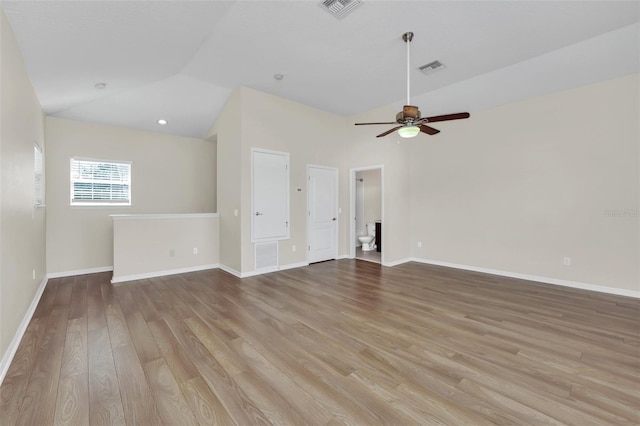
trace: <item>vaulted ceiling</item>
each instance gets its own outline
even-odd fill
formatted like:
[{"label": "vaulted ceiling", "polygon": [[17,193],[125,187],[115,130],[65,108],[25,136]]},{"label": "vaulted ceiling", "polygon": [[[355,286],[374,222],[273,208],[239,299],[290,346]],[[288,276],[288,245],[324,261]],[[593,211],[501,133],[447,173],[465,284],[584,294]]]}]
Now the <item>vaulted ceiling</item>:
[{"label": "vaulted ceiling", "polygon": [[[406,93],[406,49],[400,35],[413,30],[411,87],[414,98],[429,104],[422,113],[444,113],[481,108],[597,80],[639,71],[640,3],[635,1],[365,1],[340,21],[311,1],[4,1],[0,3],[16,35],[33,85],[45,112],[54,116],[195,137],[204,137],[235,86],[247,86],[342,115],[360,113],[386,104],[404,104]],[[447,67],[427,77],[414,69],[436,59]],[[156,123],[160,117],[170,123],[161,127]],[[96,83],[106,83],[104,89],[96,89]],[[274,74],[285,76],[277,81]]]}]

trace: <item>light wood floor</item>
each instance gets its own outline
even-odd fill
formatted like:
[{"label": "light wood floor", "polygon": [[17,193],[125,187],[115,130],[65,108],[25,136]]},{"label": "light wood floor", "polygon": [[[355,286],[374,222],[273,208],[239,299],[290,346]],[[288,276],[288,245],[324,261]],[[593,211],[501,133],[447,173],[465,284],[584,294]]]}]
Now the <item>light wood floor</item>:
[{"label": "light wood floor", "polygon": [[146,425],[230,424],[398,425],[569,424],[577,425],[638,424],[640,400],[640,304],[638,300],[412,263],[391,268],[356,260],[340,260],[241,280],[217,270],[132,282],[113,287],[108,273],[50,280],[1,389],[1,425],[90,425],[113,424]]}]

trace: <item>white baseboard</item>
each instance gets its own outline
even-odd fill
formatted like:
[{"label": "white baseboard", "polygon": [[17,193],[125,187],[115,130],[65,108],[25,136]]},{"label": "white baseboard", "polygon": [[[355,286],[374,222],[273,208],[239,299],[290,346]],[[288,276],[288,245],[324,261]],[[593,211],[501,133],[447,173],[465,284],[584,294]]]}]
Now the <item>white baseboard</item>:
[{"label": "white baseboard", "polygon": [[238,271],[234,269],[223,264],[219,264],[218,267],[220,269],[226,272],[239,278],[241,278],[241,273]]},{"label": "white baseboard", "polygon": [[298,262],[300,263],[295,263],[281,266],[277,269],[281,270],[285,270],[294,269],[296,268],[308,266],[310,264],[307,262]]},{"label": "white baseboard", "polygon": [[74,276],[81,275],[97,273],[113,271],[113,266],[105,266],[103,267],[99,267],[86,269],[66,271],[61,272],[49,273],[47,274],[47,278],[51,279],[52,278],[57,278]]},{"label": "white baseboard", "polygon": [[36,309],[48,281],[48,277],[45,277],[37,289],[31,304],[25,314],[9,346],[5,352],[0,362],[0,383],[1,385],[8,371],[10,365],[16,353],[20,343]]},{"label": "white baseboard", "polygon": [[169,270],[157,271],[148,273],[136,274],[129,275],[116,277],[114,276],[111,280],[112,284],[128,281],[132,281],[136,280],[172,275],[186,273],[218,268],[220,264],[208,264],[206,265],[200,265],[192,267],[185,268],[181,268]]},{"label": "white baseboard", "polygon": [[251,272],[240,273],[239,278],[245,278],[276,272],[291,269],[307,266],[310,264],[307,262],[298,262],[300,263],[289,264],[271,268],[267,268],[259,270],[249,271]]},{"label": "white baseboard", "polygon": [[630,297],[636,298],[640,298],[640,291],[636,291],[584,283],[526,274],[512,272],[472,266],[419,258],[411,258],[410,261],[465,270],[490,274],[544,283],[592,291]]},{"label": "white baseboard", "polygon": [[407,258],[398,260],[394,261],[381,263],[384,265],[382,266],[391,267],[396,266],[401,264],[409,262],[413,260],[415,260],[411,258]]},{"label": "white baseboard", "polygon": [[278,267],[270,267],[268,268],[263,268],[263,269],[240,273],[239,278],[245,278],[266,274],[279,271]]},{"label": "white baseboard", "polygon": [[223,264],[219,264],[218,268],[235,276],[239,278],[246,278],[266,274],[274,272],[297,268],[307,266],[310,264],[307,262],[301,262],[297,263],[284,265],[277,267],[268,268],[246,272],[240,272]]}]

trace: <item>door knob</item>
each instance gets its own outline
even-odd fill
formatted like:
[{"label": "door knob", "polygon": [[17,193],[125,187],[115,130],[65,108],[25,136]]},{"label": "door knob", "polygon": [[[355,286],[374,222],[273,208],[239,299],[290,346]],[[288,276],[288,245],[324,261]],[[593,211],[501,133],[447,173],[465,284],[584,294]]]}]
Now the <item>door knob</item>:
[{"label": "door knob", "polygon": [[336,220],[335,216],[333,219],[332,217],[332,221],[336,221]]},{"label": "door knob", "polygon": [[255,215],[257,216],[262,215],[264,214],[260,212],[256,212]]}]

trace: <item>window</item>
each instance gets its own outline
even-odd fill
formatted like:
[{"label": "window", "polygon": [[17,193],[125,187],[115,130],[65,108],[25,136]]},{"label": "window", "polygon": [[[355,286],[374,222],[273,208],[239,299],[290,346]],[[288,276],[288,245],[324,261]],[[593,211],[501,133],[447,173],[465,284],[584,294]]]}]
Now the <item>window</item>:
[{"label": "window", "polygon": [[131,162],[120,162],[105,160],[71,158],[70,169],[71,183],[70,187],[71,197],[71,205],[97,206],[112,205],[122,205],[127,206],[131,205]]},{"label": "window", "polygon": [[34,184],[35,182],[34,191],[34,196],[35,200],[34,205],[37,207],[44,205],[44,187],[43,164],[43,153],[40,147],[36,141],[34,141]]}]

